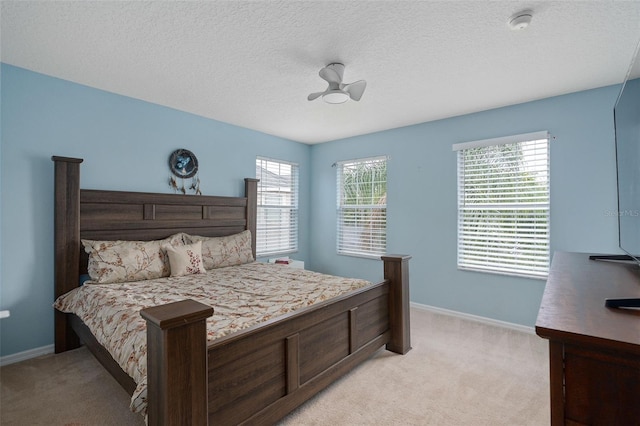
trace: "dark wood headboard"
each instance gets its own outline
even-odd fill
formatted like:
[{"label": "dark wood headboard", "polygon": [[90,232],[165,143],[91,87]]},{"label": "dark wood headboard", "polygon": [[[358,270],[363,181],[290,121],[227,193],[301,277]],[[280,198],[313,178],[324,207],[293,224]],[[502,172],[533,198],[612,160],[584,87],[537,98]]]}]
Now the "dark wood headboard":
[{"label": "dark wood headboard", "polygon": [[[255,258],[257,187],[257,179],[245,178],[245,197],[231,197],[94,190],[80,189],[80,166],[82,159],[53,156],[55,171],[55,298],[79,286],[79,276],[87,270],[87,255],[81,247],[81,239],[108,240],[151,240],[162,239],[179,232],[205,236],[226,236],[247,230],[251,230],[253,254]],[[67,350],[59,346],[59,342],[66,340],[61,335],[69,336],[66,316],[56,310],[56,352]],[[61,344],[77,345],[76,341]]]}]

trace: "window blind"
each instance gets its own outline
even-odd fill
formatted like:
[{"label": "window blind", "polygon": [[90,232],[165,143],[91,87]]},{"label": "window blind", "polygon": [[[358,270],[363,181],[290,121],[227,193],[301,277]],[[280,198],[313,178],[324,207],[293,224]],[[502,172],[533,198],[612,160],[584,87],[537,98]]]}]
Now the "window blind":
[{"label": "window blind", "polygon": [[256,247],[257,256],[264,256],[298,251],[298,168],[297,164],[261,157],[257,157],[256,162],[256,178],[260,180],[258,184]]},{"label": "window blind", "polygon": [[522,135],[454,145],[457,151],[458,171],[458,268],[543,278],[548,274],[550,259],[550,228],[549,223],[550,203],[549,154],[549,139],[547,131]]},{"label": "window blind", "polygon": [[366,257],[378,257],[386,253],[386,210],[387,188],[387,157],[376,157],[337,163],[337,254]]}]

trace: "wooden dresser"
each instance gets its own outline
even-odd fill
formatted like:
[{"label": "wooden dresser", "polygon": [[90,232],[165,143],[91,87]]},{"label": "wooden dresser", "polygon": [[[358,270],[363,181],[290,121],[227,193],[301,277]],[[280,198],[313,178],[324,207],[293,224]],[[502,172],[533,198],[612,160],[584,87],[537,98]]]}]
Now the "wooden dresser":
[{"label": "wooden dresser", "polygon": [[637,266],[628,264],[589,260],[589,254],[557,252],[554,257],[536,323],[536,333],[549,341],[551,414],[551,425],[640,425],[640,310],[605,308],[604,303],[606,298],[640,297],[640,270]]}]

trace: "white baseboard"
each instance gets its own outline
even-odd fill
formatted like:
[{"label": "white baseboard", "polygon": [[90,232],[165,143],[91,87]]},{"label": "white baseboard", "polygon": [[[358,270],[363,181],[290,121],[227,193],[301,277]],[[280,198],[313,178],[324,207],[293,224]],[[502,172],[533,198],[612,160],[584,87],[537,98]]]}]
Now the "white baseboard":
[{"label": "white baseboard", "polygon": [[473,321],[495,326],[501,327],[532,334],[535,334],[535,328],[513,323],[493,319],[461,312],[446,309],[428,305],[421,304],[414,302],[410,302],[410,306],[415,309],[428,311],[441,314],[453,316]]},{"label": "white baseboard", "polygon": [[[532,334],[535,334],[535,328],[522,325],[493,319],[485,317],[460,312],[414,302],[410,302],[410,306],[415,309],[428,311],[441,314],[453,316],[490,325],[501,327]],[[54,344],[44,346],[5,356],[0,358],[0,366],[3,366],[23,361],[43,355],[54,353]]]},{"label": "white baseboard", "polygon": [[44,346],[9,355],[0,357],[0,366],[3,366],[23,361],[40,356],[49,354],[54,353],[54,345],[52,344],[50,345]]}]

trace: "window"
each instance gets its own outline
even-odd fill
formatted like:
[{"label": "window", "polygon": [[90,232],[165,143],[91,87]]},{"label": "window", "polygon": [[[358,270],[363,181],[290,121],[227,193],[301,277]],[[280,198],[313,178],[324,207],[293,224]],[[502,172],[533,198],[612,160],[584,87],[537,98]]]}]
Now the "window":
[{"label": "window", "polygon": [[337,163],[337,254],[367,257],[378,257],[386,253],[386,211],[387,185],[387,157],[382,157],[370,158]]},{"label": "window", "polygon": [[297,251],[298,247],[298,165],[293,163],[259,157],[256,160],[256,177],[260,180],[258,184],[256,247],[257,256],[263,256]]},{"label": "window", "polygon": [[543,278],[548,274],[550,255],[550,239],[549,216],[550,209],[549,152],[549,140],[547,131],[528,134],[457,144],[452,147],[457,152],[458,170],[458,268],[506,274]]}]

